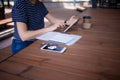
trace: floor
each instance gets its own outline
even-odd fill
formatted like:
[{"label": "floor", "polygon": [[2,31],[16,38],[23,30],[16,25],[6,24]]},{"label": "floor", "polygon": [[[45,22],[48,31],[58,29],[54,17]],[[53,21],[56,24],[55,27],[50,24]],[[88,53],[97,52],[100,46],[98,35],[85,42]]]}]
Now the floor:
[{"label": "floor", "polygon": [[[79,60],[81,64],[80,66],[79,64],[80,69],[79,70],[75,69],[77,71],[73,71],[74,70],[72,67],[72,69],[69,67],[73,65],[71,64],[67,65],[69,69],[65,69],[64,66],[66,64],[57,65],[57,62],[56,64],[51,70],[51,72],[55,72],[50,74],[46,73],[50,66],[51,65],[43,65],[46,67],[34,67],[33,64],[38,64],[34,62],[30,64],[29,61],[27,62],[21,62],[13,60],[7,60],[1,63],[0,64],[0,79],[3,80],[48,80],[68,80],[66,79],[73,80],[120,80],[120,69],[119,71],[120,65],[120,25],[120,11],[119,9],[115,9],[95,8],[89,8],[83,12],[81,13],[71,9],[58,8],[56,9],[49,9],[50,12],[56,17],[63,19],[67,19],[72,15],[74,14],[77,15],[82,18],[83,16],[88,15],[92,16],[92,28],[88,30],[84,30],[81,25],[78,25],[79,29],[80,32],[81,30],[81,35],[84,35],[84,41],[82,42],[80,47],[82,47],[80,50],[79,55],[78,57],[77,55],[75,60]],[[5,48],[1,50],[0,51],[0,59],[1,61],[11,55],[11,46],[9,46]],[[67,74],[71,74],[71,78],[70,76],[68,79]],[[99,63],[99,60],[103,62],[104,63]],[[54,67],[58,69],[54,71]],[[39,76],[34,74],[40,74]],[[62,75],[57,75],[59,73]],[[76,55],[72,55],[70,56],[74,56]],[[65,77],[64,79],[61,77]],[[28,67],[28,62],[29,64],[29,66]],[[73,73],[71,73],[72,70]],[[89,60],[86,59],[88,58]],[[60,69],[61,71],[58,70]],[[63,65],[63,69],[62,67]]]}]

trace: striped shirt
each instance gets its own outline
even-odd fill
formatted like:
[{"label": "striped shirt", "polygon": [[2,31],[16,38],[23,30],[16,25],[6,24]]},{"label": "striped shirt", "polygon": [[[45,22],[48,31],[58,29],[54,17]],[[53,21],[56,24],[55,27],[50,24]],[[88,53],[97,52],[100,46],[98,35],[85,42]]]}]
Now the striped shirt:
[{"label": "striped shirt", "polygon": [[14,24],[15,32],[14,33],[14,37],[19,40],[21,40],[18,33],[16,22],[21,22],[26,23],[28,31],[29,30],[35,30],[40,29],[44,27],[44,17],[47,15],[48,11],[42,2],[41,2],[37,0],[38,1],[34,4],[33,4],[28,0],[17,0],[12,10],[12,16]]}]

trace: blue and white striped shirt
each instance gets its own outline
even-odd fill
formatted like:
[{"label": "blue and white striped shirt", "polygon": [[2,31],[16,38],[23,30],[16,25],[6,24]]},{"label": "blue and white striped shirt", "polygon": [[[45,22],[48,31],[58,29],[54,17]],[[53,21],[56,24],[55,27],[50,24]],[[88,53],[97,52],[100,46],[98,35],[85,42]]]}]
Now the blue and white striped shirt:
[{"label": "blue and white striped shirt", "polygon": [[44,27],[44,18],[48,12],[48,11],[42,2],[41,2],[37,0],[38,1],[34,4],[33,4],[28,0],[17,0],[12,10],[12,16],[14,24],[15,32],[14,33],[14,37],[19,40],[21,40],[18,33],[16,22],[22,22],[26,23],[28,30],[35,30],[40,29]]}]

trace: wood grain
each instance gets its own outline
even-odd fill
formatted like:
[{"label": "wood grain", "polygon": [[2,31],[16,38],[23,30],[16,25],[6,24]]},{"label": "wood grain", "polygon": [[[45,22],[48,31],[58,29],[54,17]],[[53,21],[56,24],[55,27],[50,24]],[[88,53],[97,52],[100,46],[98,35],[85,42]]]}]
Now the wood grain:
[{"label": "wood grain", "polygon": [[[41,45],[43,41],[37,41],[14,56],[10,58],[6,61],[0,64],[0,79],[3,80],[9,80],[9,78],[13,79],[22,80],[120,80],[120,29],[120,10],[118,9],[107,9],[95,8],[97,9],[88,8],[85,12],[81,13],[71,10],[60,9],[59,11],[55,8],[54,12],[58,11],[59,14],[56,14],[52,12],[55,16],[60,17],[58,15],[62,15],[62,19],[66,18],[64,17],[68,17],[73,14],[77,14],[81,17],[85,15],[89,15],[92,16],[92,28],[88,30],[82,29],[82,28],[81,24],[77,24],[69,31],[66,33],[70,33],[83,36],[83,38],[73,45],[71,46],[67,46],[67,50],[62,54],[46,51],[40,50]],[[5,49],[6,50],[1,50],[3,54],[4,53],[7,54],[7,50]],[[69,13],[68,15],[64,13]]]}]

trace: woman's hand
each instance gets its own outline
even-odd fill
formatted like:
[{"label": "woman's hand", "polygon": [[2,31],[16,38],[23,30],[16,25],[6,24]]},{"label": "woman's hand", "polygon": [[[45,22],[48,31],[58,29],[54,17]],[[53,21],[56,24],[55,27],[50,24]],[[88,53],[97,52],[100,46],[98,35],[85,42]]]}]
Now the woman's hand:
[{"label": "woman's hand", "polygon": [[66,27],[66,24],[62,22],[58,22],[60,23],[56,23],[51,26],[50,25],[51,31],[58,30],[62,29]]}]

